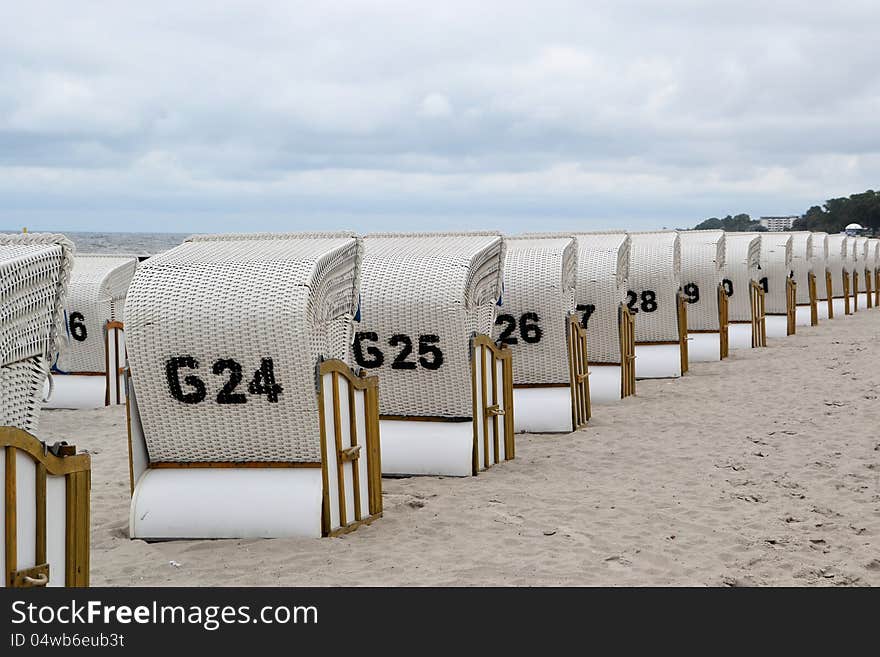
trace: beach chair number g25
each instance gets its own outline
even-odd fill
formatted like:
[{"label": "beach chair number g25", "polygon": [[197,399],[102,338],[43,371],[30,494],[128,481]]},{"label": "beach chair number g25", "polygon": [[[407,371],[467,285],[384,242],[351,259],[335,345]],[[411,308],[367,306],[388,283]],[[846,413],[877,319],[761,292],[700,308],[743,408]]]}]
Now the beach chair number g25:
[{"label": "beach chair number g25", "polygon": [[518,321],[513,315],[505,314],[498,315],[495,320],[495,326],[506,326],[500,334],[497,341],[501,345],[517,345],[520,339],[513,335],[518,325],[519,329],[518,333],[523,342],[530,344],[535,344],[540,342],[543,336],[543,331],[539,324],[540,318],[538,314],[534,312],[525,312],[520,317]]},{"label": "beach chair number g25", "polygon": [[658,307],[656,296],[656,292],[652,290],[645,290],[638,294],[634,291],[630,290],[627,294],[627,306],[630,311],[635,314],[641,311],[648,313],[656,311]]},{"label": "beach chair number g25", "polygon": [[[199,361],[191,355],[181,355],[166,360],[165,372],[170,395],[178,401],[185,404],[199,404],[208,398],[208,387],[204,379],[196,374],[200,366]],[[217,359],[213,364],[211,370],[215,376],[221,377],[229,373],[225,383],[216,395],[216,402],[222,405],[247,403],[248,395],[236,391],[244,378],[242,365],[236,359]],[[284,388],[276,382],[273,358],[262,358],[259,367],[246,387],[250,395],[265,395],[267,400],[272,403],[277,403]]]},{"label": "beach chair number g25", "polygon": [[[398,333],[393,335],[387,340],[387,344],[398,351],[391,364],[391,369],[400,370],[414,370],[420,367],[429,370],[437,370],[444,364],[444,355],[439,346],[440,338],[435,334],[423,334],[418,336],[417,343],[418,360],[409,360],[414,350],[414,341],[409,335]],[[353,351],[356,363],[361,367],[366,369],[379,368],[386,362],[385,354],[377,345],[380,336],[375,332],[368,331],[356,333],[353,345]]]}]

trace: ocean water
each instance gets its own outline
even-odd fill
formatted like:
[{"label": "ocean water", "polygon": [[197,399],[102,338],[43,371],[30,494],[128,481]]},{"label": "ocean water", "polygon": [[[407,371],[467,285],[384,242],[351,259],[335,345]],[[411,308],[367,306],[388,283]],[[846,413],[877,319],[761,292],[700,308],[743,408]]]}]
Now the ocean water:
[{"label": "ocean water", "polygon": [[[77,253],[122,253],[138,255],[152,255],[169,249],[180,244],[190,234],[186,233],[136,233],[114,232],[75,232],[71,231],[63,233],[75,243]],[[19,232],[17,231],[6,231],[0,230],[0,232]]]}]

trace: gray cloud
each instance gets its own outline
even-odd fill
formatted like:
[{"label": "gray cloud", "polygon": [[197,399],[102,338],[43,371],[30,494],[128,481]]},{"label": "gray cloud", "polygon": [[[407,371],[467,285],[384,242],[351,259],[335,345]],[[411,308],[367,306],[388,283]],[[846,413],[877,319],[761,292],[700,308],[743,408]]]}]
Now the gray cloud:
[{"label": "gray cloud", "polygon": [[511,231],[534,228],[687,225],[712,214],[798,212],[826,198],[876,187],[880,152],[880,85],[874,45],[880,14],[874,2],[838,2],[831,7],[799,2],[644,2],[477,3],[343,2],[312,4],[277,2],[162,2],[139,6],[103,2],[27,3],[0,24],[0,224],[66,229],[196,230],[309,228],[319,224],[357,228],[472,227],[476,221]]}]

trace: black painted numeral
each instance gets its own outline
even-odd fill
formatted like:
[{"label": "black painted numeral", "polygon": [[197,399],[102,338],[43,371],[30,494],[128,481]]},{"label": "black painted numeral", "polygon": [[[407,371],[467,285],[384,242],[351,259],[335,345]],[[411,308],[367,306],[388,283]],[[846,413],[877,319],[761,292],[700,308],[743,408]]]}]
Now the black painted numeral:
[{"label": "black painted numeral", "polygon": [[[543,331],[539,324],[540,318],[538,314],[533,312],[527,312],[522,314],[518,321],[513,315],[504,314],[496,316],[495,325],[500,326],[505,325],[504,329],[500,334],[497,340],[498,344],[515,345],[521,338],[525,343],[534,344],[540,342],[543,335]],[[519,327],[519,338],[512,336],[517,327],[517,323]]]},{"label": "black painted numeral", "polygon": [[283,387],[276,382],[274,371],[274,363],[272,358],[262,358],[260,368],[255,371],[252,381],[248,385],[248,391],[253,395],[266,395],[268,403],[277,403],[279,399],[279,395],[283,392]]},{"label": "black painted numeral", "polygon": [[728,279],[723,279],[722,284],[725,293],[728,297],[732,297],[734,293],[734,289],[732,280]]},{"label": "black painted numeral", "polygon": [[632,313],[638,313],[640,310],[647,313],[653,312],[657,310],[658,306],[656,299],[656,293],[652,290],[643,290],[640,295],[630,289],[627,294],[627,306]]},{"label": "black painted numeral", "polygon": [[761,286],[762,286],[765,293],[769,293],[769,285],[768,278],[766,277],[762,277],[759,282]]},{"label": "black painted numeral", "polygon": [[[440,339],[436,334],[424,334],[418,336],[418,361],[408,360],[413,354],[414,347],[412,338],[405,334],[393,334],[388,341],[388,346],[400,349],[391,364],[391,369],[400,370],[415,370],[419,366],[429,370],[437,370],[444,364],[444,355],[439,345]],[[379,335],[374,332],[358,332],[355,336],[353,347],[353,355],[358,366],[365,368],[379,368],[385,363],[385,355],[379,347],[374,344],[379,342]]]},{"label": "black painted numeral", "polygon": [[[437,345],[439,338],[437,335],[429,334],[419,336],[419,362],[424,369],[432,370],[436,370],[440,368],[444,361],[443,353]],[[425,357],[431,355],[430,359]]]},{"label": "black painted numeral", "polygon": [[72,312],[69,316],[69,328],[72,338],[77,341],[82,342],[86,340],[88,336],[84,315],[79,312]]},{"label": "black painted numeral", "polygon": [[[172,398],[186,404],[199,404],[207,398],[207,387],[205,381],[195,374],[200,365],[193,356],[185,355],[171,358],[166,361],[165,368],[166,378]],[[222,405],[233,404],[245,404],[248,400],[244,393],[235,392],[243,380],[242,365],[234,359],[219,359],[212,364],[213,375],[221,376],[228,371],[229,377],[216,396],[217,403]],[[255,372],[253,380],[248,384],[248,392],[253,395],[266,395],[269,402],[277,403],[284,388],[275,381],[273,358],[263,358],[259,369]],[[181,383],[180,372],[181,368],[195,371],[185,376]],[[184,391],[183,384],[191,387],[189,391]]]},{"label": "black painted numeral", "polygon": [[514,345],[518,343],[518,338],[512,335],[516,328],[516,319],[513,315],[505,314],[496,316],[495,323],[496,326],[501,326],[506,324],[506,326],[499,336],[497,341],[499,344]]},{"label": "black painted numeral", "polygon": [[227,369],[230,373],[230,376],[226,383],[218,394],[216,400],[218,404],[242,404],[247,402],[246,396],[241,393],[235,393],[234,391],[241,382],[243,378],[241,365],[237,361],[230,359],[222,359],[217,361],[213,365],[212,370],[215,375],[222,375]]},{"label": "black painted numeral", "polygon": [[403,345],[397,356],[392,363],[391,369],[412,370],[416,369],[417,363],[405,360],[411,355],[413,350],[412,341],[410,337],[404,334],[395,334],[389,340],[390,347],[397,347]]},{"label": "black painted numeral", "polygon": [[579,304],[576,306],[576,310],[583,313],[581,320],[581,324],[584,329],[586,329],[590,318],[595,311],[595,304]]},{"label": "black painted numeral", "polygon": [[700,293],[698,285],[695,283],[690,283],[683,286],[683,291],[687,299],[688,303],[693,304],[699,302],[700,298]]}]

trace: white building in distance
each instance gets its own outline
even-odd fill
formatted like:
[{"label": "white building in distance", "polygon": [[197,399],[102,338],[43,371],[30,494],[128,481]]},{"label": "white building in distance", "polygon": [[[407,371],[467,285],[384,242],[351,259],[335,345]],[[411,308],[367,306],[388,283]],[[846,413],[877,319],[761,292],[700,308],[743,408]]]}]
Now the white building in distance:
[{"label": "white building in distance", "polygon": [[794,221],[801,217],[794,215],[796,216],[762,216],[759,220],[760,225],[764,227],[769,231],[776,232],[782,232],[791,230]]}]

